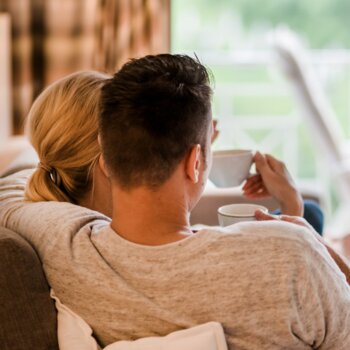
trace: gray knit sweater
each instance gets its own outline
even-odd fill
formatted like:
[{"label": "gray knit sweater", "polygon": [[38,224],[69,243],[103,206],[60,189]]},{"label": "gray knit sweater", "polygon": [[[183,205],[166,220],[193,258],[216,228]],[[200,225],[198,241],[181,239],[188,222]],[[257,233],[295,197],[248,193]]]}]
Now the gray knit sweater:
[{"label": "gray knit sweater", "polygon": [[111,229],[109,219],[98,213],[71,204],[51,202],[27,203],[23,202],[23,192],[28,171],[0,180],[0,224],[16,231],[32,243],[41,258],[48,281],[61,301],[82,317],[91,326],[98,341],[103,345],[119,340],[161,335],[210,321],[217,321],[223,324],[229,348],[237,350],[290,349],[324,349],[335,350],[350,349],[350,290],[343,275],[328,254],[325,248],[304,228],[281,222],[259,222],[237,224],[222,230],[203,230],[181,241],[159,246],[143,246],[126,241]]}]

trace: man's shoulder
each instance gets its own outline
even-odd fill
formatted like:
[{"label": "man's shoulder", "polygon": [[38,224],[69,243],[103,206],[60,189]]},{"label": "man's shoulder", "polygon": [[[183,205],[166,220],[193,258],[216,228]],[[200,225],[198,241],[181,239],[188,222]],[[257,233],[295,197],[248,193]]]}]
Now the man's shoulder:
[{"label": "man's shoulder", "polygon": [[257,222],[245,222],[236,224],[223,228],[217,228],[202,230],[210,237],[209,241],[214,245],[220,246],[220,249],[229,249],[233,246],[239,246],[240,249],[249,251],[253,250],[259,254],[264,255],[268,251],[274,254],[289,255],[304,255],[311,251],[316,250],[323,249],[322,245],[318,242],[311,231],[304,227],[286,222],[280,221],[261,221]]},{"label": "man's shoulder", "polygon": [[[206,258],[216,262],[217,269],[228,271],[234,271],[238,268],[251,278],[261,277],[259,283],[270,283],[273,279],[277,285],[287,276],[299,275],[298,284],[314,278],[315,271],[321,271],[325,275],[336,275],[339,280],[344,278],[325,248],[308,229],[298,225],[284,222],[266,222],[239,223],[223,229],[201,231],[207,238],[202,250]],[[317,278],[326,280],[326,277],[318,276]]]},{"label": "man's shoulder", "polygon": [[214,237],[231,240],[239,237],[250,239],[254,237],[257,239],[266,239],[271,240],[276,239],[280,239],[288,241],[297,239],[302,241],[313,234],[306,228],[302,226],[283,221],[270,221],[254,221],[237,223],[233,225],[224,227],[207,227],[201,231],[206,232]]}]

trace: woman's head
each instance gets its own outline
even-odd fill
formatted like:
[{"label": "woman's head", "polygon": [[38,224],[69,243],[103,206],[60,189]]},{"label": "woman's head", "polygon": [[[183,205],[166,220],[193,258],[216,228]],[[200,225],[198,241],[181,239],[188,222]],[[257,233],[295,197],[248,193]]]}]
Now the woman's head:
[{"label": "woman's head", "polygon": [[100,154],[100,148],[98,142],[98,122],[100,91],[103,84],[109,76],[93,71],[74,73],[54,83],[44,90],[34,103],[29,113],[27,123],[27,132],[31,143],[39,156],[40,163],[28,183],[26,191],[26,198],[33,201],[67,201],[78,204],[92,185],[92,174],[93,168]]}]

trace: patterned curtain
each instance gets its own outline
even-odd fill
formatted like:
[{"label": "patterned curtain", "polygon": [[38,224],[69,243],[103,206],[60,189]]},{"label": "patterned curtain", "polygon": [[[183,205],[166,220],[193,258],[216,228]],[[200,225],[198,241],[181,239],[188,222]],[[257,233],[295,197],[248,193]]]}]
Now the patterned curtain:
[{"label": "patterned curtain", "polygon": [[142,56],[148,54],[154,54],[169,51],[170,41],[170,0],[99,0],[96,31],[97,38],[96,42],[97,46],[94,58],[94,62],[96,69],[105,70],[110,73],[114,72],[124,64],[128,59]]},{"label": "patterned curtain", "polygon": [[169,50],[170,0],[0,0],[0,11],[10,13],[12,22],[13,101],[14,129],[17,134],[23,132],[23,122],[32,102],[45,86],[53,81],[74,71],[88,69],[95,69],[112,73],[130,57],[136,57],[150,53],[166,52]]},{"label": "patterned curtain", "polygon": [[13,121],[15,134],[16,132],[17,134],[22,127],[22,121],[23,117],[27,112],[31,103],[33,94],[34,84],[31,66],[31,57],[33,42],[31,32],[31,2],[28,0],[19,1],[13,0],[0,0],[0,12],[7,12],[11,14],[12,32],[12,72],[13,90],[12,88],[13,104],[12,108],[14,121]]}]

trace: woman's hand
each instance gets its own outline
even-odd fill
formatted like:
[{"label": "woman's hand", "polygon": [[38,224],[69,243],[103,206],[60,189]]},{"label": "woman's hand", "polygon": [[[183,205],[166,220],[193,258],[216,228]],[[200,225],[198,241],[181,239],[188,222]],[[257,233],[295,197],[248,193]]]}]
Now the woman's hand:
[{"label": "woman's hand", "polygon": [[301,196],[297,189],[295,184],[284,163],[269,155],[264,155],[258,152],[254,156],[253,160],[256,166],[257,174],[247,179],[246,183],[243,187],[243,192],[245,196],[252,199],[264,198],[271,196],[277,200],[280,206],[282,214],[297,216],[303,216],[303,201]]},{"label": "woman's hand", "polygon": [[321,241],[321,237],[309,223],[303,218],[299,216],[281,215],[275,215],[261,211],[262,210],[257,210],[255,213],[255,218],[259,221],[284,221],[301,226],[305,227],[305,228],[309,229],[316,238],[318,240],[322,242],[323,242],[323,240]]},{"label": "woman's hand", "polygon": [[345,276],[348,284],[350,285],[350,265],[346,259],[340,254],[335,251],[314,229],[304,218],[294,216],[282,215],[277,216],[266,213],[260,210],[255,211],[255,216],[258,221],[266,221],[275,220],[284,221],[301,226],[307,228],[322,245],[324,245],[328,252]]}]

